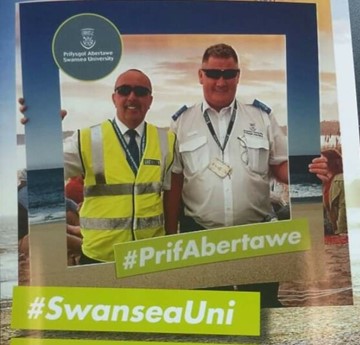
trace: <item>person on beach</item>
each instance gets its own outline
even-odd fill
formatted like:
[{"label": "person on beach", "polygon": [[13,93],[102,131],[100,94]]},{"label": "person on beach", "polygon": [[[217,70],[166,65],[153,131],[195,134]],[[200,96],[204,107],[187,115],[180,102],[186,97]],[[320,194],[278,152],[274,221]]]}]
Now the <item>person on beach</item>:
[{"label": "person on beach", "polygon": [[[177,233],[179,220],[179,231],[184,232],[260,222],[269,221],[275,218],[270,201],[270,176],[283,183],[288,183],[288,164],[287,141],[270,108],[258,100],[249,105],[242,104],[235,98],[240,76],[240,71],[237,54],[231,46],[224,44],[216,44],[206,49],[203,55],[201,66],[198,72],[199,81],[202,86],[204,98],[202,102],[189,108],[184,107],[174,115],[171,126],[177,137],[174,163],[172,168],[171,189],[165,192],[165,227],[168,234]],[[281,305],[277,298],[279,283],[255,284],[235,287],[240,290],[261,291],[261,307],[276,307]],[[322,169],[326,167],[325,159],[319,157],[310,165],[310,170],[322,177]]]},{"label": "person on beach", "polygon": [[17,189],[18,195],[18,243],[19,253],[28,256],[29,252],[28,233],[28,213],[27,208],[28,210],[27,187],[27,177],[26,170],[20,170],[18,173],[18,185]]},{"label": "person on beach", "polygon": [[[114,261],[113,244],[165,235],[164,224],[162,193],[164,189],[170,188],[171,168],[173,157],[175,135],[166,129],[158,128],[145,121],[145,116],[153,101],[151,81],[147,75],[140,70],[130,69],[117,77],[111,99],[116,109],[116,116],[97,125],[77,131],[64,145],[64,166],[66,179],[73,176],[84,176],[84,199],[80,211],[80,226],[83,239],[80,264],[88,264]],[[66,112],[62,111],[61,116],[65,116]],[[25,117],[21,122],[26,123]],[[24,112],[24,107],[19,110]]]},{"label": "person on beach", "polygon": [[84,181],[83,176],[73,176],[75,177],[71,177],[66,181],[65,186],[65,196],[70,199],[74,201],[76,204],[81,205],[83,201],[84,197]]},{"label": "person on beach", "polygon": [[322,152],[322,155],[326,157],[328,162],[328,174],[329,180],[323,184],[323,198],[324,206],[327,218],[330,222],[331,226],[331,233],[335,235],[347,235],[347,226],[346,211],[345,198],[344,183],[342,157],[341,154],[337,149],[329,149]]}]

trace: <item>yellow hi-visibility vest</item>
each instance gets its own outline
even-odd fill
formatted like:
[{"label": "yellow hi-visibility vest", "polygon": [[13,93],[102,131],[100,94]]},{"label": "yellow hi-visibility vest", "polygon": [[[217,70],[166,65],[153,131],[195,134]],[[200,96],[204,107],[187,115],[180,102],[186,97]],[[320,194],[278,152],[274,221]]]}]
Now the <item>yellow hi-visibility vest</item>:
[{"label": "yellow hi-visibility vest", "polygon": [[175,138],[174,134],[165,129],[158,128],[150,124],[145,124],[145,146],[136,176],[127,161],[126,155],[111,121],[106,121],[98,125],[80,131],[80,151],[85,173],[84,186],[84,201],[80,211],[80,223],[83,240],[82,250],[86,256],[99,261],[114,261],[113,244],[164,235],[164,226],[162,196],[162,190],[165,174],[172,164]]}]

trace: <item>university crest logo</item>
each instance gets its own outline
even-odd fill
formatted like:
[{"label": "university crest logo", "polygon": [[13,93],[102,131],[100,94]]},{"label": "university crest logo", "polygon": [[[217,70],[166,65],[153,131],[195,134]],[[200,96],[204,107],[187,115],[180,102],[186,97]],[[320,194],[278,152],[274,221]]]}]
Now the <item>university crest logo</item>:
[{"label": "university crest logo", "polygon": [[95,34],[95,30],[92,28],[82,28],[81,31],[82,41],[80,41],[81,46],[86,49],[88,50],[94,47],[96,43],[95,37],[94,32]]}]

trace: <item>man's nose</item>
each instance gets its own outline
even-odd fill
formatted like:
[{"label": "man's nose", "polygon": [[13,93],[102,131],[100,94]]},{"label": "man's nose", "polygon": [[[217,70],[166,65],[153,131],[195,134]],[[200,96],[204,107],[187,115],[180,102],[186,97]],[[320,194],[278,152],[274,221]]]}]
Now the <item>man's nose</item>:
[{"label": "man's nose", "polygon": [[130,94],[128,95],[128,99],[133,99],[138,97],[136,96],[134,90],[131,90]]},{"label": "man's nose", "polygon": [[222,86],[220,85],[225,85],[226,83],[226,81],[223,76],[220,76],[219,80],[218,78],[216,84]]}]

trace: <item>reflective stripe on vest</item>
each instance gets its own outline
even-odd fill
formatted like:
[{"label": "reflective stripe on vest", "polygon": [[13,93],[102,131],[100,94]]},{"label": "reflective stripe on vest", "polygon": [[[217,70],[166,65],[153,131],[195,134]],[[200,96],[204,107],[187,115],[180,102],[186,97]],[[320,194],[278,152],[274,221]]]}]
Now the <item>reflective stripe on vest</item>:
[{"label": "reflective stripe on vest", "polygon": [[[103,218],[82,218],[80,224],[81,228],[84,229],[110,230],[122,230],[131,229],[132,222],[132,218],[117,218],[113,219]],[[136,225],[135,223],[136,230],[160,227],[163,225],[164,219],[163,215],[157,215],[159,216],[149,217],[136,218]]]},{"label": "reflective stripe on vest", "polygon": [[[90,127],[91,137],[91,146],[93,158],[93,165],[94,173],[96,177],[96,184],[105,184],[104,162],[103,151],[103,144],[101,128],[101,124]],[[168,151],[168,135],[167,131],[163,128],[156,128],[158,133],[160,144],[160,149],[162,161],[161,163],[164,167],[161,180],[162,182],[166,169],[166,158]],[[108,195],[114,195],[112,192]],[[107,195],[106,193],[102,195]]]},{"label": "reflective stripe on vest", "polygon": [[132,194],[137,195],[153,193],[160,193],[162,189],[162,184],[159,182],[152,182],[150,183],[141,183],[136,185],[132,184],[97,185],[89,186],[84,188],[84,196],[87,197],[101,196],[120,195],[130,195]]},{"label": "reflective stripe on vest", "polygon": [[102,184],[106,183],[105,179],[104,170],[103,144],[102,139],[101,125],[97,125],[92,127],[91,128],[91,147],[93,158],[93,168],[95,176],[96,182],[98,184]]}]

